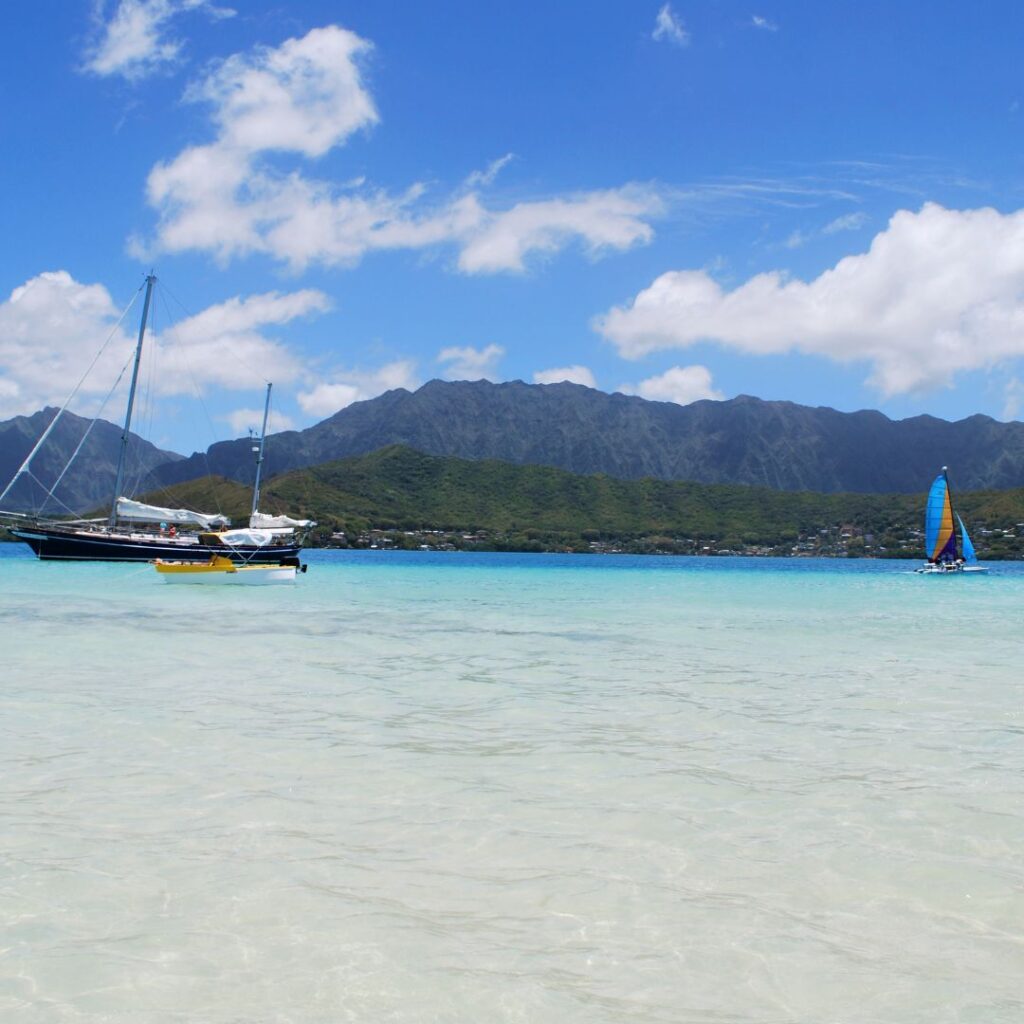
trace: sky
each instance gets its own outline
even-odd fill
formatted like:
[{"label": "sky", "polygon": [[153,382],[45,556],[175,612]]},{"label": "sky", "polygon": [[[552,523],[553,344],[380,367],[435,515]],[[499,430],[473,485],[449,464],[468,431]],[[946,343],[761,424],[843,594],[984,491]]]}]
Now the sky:
[{"label": "sky", "polygon": [[1014,2],[655,2],[519,3],[212,0],[44,0],[6,8],[0,43],[1,83],[0,420],[54,405],[121,420],[146,273],[158,276],[133,426],[155,443],[186,454],[259,426],[265,382],[274,382],[271,430],[307,427],[355,401],[437,378],[573,382],[674,403],[748,395],[846,410],[876,408],[890,416],[1019,418],[1024,412],[1024,92],[1019,73],[1024,7]]}]

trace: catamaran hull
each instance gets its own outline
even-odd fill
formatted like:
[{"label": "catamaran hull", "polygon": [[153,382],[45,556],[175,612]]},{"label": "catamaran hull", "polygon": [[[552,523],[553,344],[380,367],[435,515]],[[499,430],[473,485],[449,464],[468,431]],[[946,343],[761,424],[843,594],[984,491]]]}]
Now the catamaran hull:
[{"label": "catamaran hull", "polygon": [[239,546],[230,549],[223,546],[177,543],[159,538],[147,540],[136,537],[122,537],[30,527],[16,527],[11,530],[12,534],[29,545],[40,560],[138,562],[148,562],[158,559],[195,562],[207,562],[213,556],[221,555],[229,557],[235,562],[253,564],[276,564],[298,556],[300,545]]},{"label": "catamaran hull", "polygon": [[947,575],[954,575],[985,573],[988,567],[976,565],[961,565],[945,566],[934,564],[927,564],[914,571],[919,574],[949,576]]}]

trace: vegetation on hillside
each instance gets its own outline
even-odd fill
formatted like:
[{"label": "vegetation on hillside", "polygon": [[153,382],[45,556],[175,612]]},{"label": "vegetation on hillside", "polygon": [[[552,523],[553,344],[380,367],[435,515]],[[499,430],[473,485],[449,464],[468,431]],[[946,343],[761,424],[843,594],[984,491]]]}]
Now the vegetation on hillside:
[{"label": "vegetation on hillside", "polygon": [[[602,475],[582,476],[549,467],[428,456],[398,445],[368,455],[345,459],[282,475],[264,483],[262,505],[265,511],[287,511],[318,520],[314,543],[461,547],[504,550],[608,550],[692,553],[725,552],[768,554],[862,554],[889,557],[920,557],[924,495],[822,494],[740,486],[652,480],[624,481]],[[1024,489],[957,494],[957,507],[970,526],[980,555],[990,558],[1021,557],[1024,545]],[[222,512],[241,522],[248,514],[251,492],[241,484],[209,477],[161,490],[158,501]]]}]

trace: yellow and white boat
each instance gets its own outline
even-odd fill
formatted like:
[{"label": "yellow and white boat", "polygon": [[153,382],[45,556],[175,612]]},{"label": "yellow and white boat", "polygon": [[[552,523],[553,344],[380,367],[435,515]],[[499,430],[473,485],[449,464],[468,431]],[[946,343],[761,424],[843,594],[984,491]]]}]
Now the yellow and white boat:
[{"label": "yellow and white boat", "polygon": [[225,556],[213,555],[208,562],[192,562],[157,560],[153,563],[158,574],[166,583],[263,585],[295,582],[299,571],[305,572],[306,567],[295,564],[240,564]]}]

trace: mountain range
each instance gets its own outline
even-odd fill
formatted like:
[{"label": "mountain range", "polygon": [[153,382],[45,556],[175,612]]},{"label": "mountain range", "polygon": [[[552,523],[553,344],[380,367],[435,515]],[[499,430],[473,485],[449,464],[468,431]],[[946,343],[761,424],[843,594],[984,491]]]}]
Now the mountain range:
[{"label": "mountain range", "polygon": [[[122,428],[104,420],[92,421],[66,411],[30,465],[31,473],[21,476],[0,507],[14,511],[31,511],[57,515],[72,511],[78,513],[110,504],[115,481]],[[59,410],[50,406],[30,416],[19,416],[0,423],[0,491],[12,480],[25,458],[50,424]],[[183,455],[160,449],[131,433],[127,453],[126,491],[139,492],[158,479],[157,469],[165,471],[176,462],[183,461]],[[80,450],[58,486],[53,488],[79,445]]]},{"label": "mountain range", "polygon": [[[685,406],[599,391],[571,383],[546,385],[434,380],[411,392],[400,388],[352,405],[305,430],[281,432],[268,437],[266,471],[269,476],[399,444],[427,454],[555,467],[582,474],[603,473],[619,479],[654,479],[763,486],[783,491],[921,493],[944,464],[959,491],[1024,486],[1024,422],[1002,423],[980,414],[952,423],[928,415],[895,421],[876,411],[845,412],[742,396],[726,401],[699,401]],[[146,465],[135,476],[144,487],[166,486],[212,474],[248,483],[254,474],[250,440],[220,442],[187,458],[140,447]],[[97,496],[109,497],[120,429],[98,423],[87,445],[98,445],[88,474],[76,470],[65,481],[68,505],[94,508]],[[21,462],[8,441],[13,423],[23,451],[27,425],[43,426],[52,410],[0,424],[0,478],[7,479]],[[71,434],[62,447],[72,450]]]}]

